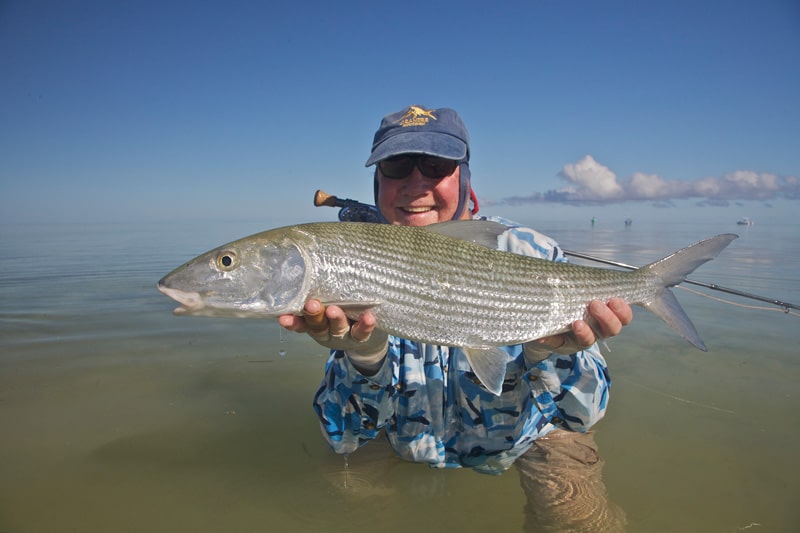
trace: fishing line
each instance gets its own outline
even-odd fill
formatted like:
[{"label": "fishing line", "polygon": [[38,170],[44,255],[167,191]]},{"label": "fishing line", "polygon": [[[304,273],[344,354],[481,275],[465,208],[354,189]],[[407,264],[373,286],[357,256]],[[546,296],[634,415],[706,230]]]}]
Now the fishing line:
[{"label": "fishing line", "polygon": [[743,308],[756,310],[778,312],[795,316],[800,318],[800,314],[788,308],[781,309],[770,307],[751,305],[735,302],[710,295],[703,292],[679,285],[676,287],[681,289],[706,298],[719,302]]},{"label": "fishing line", "polygon": [[691,405],[728,414],[736,414],[734,411],[690,400],[673,395],[636,382],[632,380],[619,376],[615,376],[614,379],[617,380],[626,381],[631,384],[652,393]]},{"label": "fishing line", "polygon": [[[771,304],[780,307],[782,312],[796,316],[800,316],[798,313],[792,312],[792,309],[796,310],[800,310],[800,306],[795,304],[771,298],[765,297],[710,283],[702,282],[686,278],[683,282],[726,293]],[[585,254],[568,250],[564,250],[565,255],[635,271],[638,267],[630,265],[621,262],[600,258]],[[721,302],[753,309],[766,310],[774,310],[770,308],[755,306],[748,306],[722,299],[718,299],[704,293],[697,291],[692,291],[686,287],[680,286],[678,287]]]}]

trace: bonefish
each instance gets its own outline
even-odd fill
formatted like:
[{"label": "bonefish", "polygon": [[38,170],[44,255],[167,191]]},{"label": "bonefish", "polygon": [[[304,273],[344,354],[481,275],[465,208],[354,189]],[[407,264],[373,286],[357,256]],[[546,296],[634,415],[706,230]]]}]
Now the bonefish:
[{"label": "bonefish", "polygon": [[355,320],[368,309],[374,314],[378,328],[390,334],[420,342],[462,347],[476,375],[488,390],[500,394],[508,356],[499,346],[518,344],[567,331],[573,321],[584,318],[589,301],[618,297],[653,312],[695,347],[706,351],[705,344],[669,288],[682,282],[687,275],[716,256],[738,236],[729,233],[708,238],[636,270],[627,272],[549,261],[497,250],[497,238],[509,228],[499,223],[475,220],[446,222],[423,227],[351,222],[309,223],[275,229],[249,236],[209,251],[179,267],[159,281],[158,289],[181,304],[174,313],[184,315],[274,318],[283,314],[300,314],[306,299],[316,298],[326,305],[339,305]]}]

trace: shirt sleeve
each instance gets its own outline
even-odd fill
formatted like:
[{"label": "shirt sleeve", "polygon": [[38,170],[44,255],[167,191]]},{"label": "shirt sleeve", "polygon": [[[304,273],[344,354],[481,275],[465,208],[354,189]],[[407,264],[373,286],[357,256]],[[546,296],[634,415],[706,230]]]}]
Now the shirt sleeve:
[{"label": "shirt sleeve", "polygon": [[331,447],[338,453],[350,453],[367,442],[375,438],[393,415],[392,397],[396,389],[393,384],[392,355],[387,355],[383,364],[376,374],[369,376],[361,374],[342,350],[333,350],[326,364],[325,377],[314,399],[314,408],[320,421],[323,434]]},{"label": "shirt sleeve", "polygon": [[543,415],[554,425],[571,431],[586,432],[606,414],[609,387],[611,382],[606,364],[596,345],[570,355],[553,354],[532,366],[526,374],[531,388],[533,398]]}]

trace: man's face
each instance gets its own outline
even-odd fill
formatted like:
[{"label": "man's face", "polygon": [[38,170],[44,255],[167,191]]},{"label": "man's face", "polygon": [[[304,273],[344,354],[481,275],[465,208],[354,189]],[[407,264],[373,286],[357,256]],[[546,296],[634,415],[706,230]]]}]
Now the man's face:
[{"label": "man's face", "polygon": [[[460,169],[457,164],[452,173],[440,179],[433,179],[425,176],[416,165],[408,176],[400,179],[391,179],[384,176],[378,165],[378,203],[382,213],[389,223],[404,226],[425,226],[430,224],[452,220],[458,206],[460,187]],[[468,218],[467,211],[462,218]]]}]

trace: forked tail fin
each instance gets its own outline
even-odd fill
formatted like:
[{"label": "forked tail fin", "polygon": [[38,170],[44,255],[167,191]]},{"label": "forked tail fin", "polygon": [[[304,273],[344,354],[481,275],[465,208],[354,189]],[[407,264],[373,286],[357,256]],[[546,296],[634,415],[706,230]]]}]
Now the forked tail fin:
[{"label": "forked tail fin", "polygon": [[657,315],[674,330],[694,346],[703,351],[707,351],[706,347],[692,323],[669,288],[682,282],[690,273],[703,264],[713,259],[738,236],[734,234],[722,234],[704,240],[682,249],[664,258],[643,267],[642,270],[648,270],[657,275],[663,282],[664,287],[654,301],[643,306]]}]

